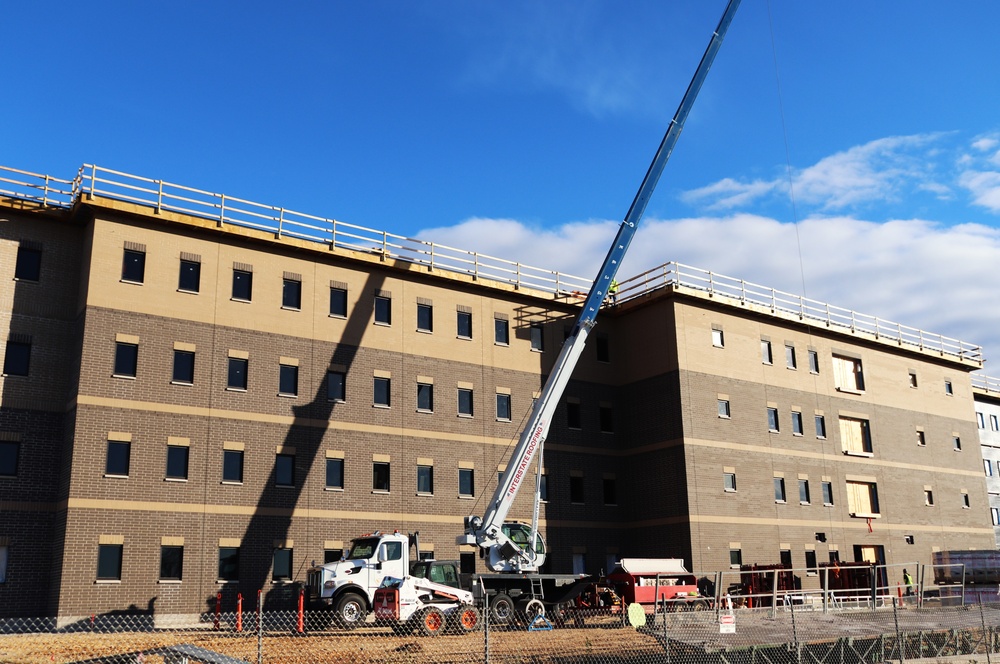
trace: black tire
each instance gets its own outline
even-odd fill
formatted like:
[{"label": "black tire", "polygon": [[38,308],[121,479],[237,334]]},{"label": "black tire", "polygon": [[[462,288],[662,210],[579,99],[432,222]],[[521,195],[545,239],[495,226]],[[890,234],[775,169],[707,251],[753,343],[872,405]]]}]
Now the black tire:
[{"label": "black tire", "polygon": [[513,620],[515,616],[515,608],[514,603],[510,596],[504,593],[497,593],[490,602],[490,620],[493,624],[502,626],[510,624]]},{"label": "black tire", "polygon": [[445,613],[441,609],[434,607],[428,607],[419,614],[419,620],[417,628],[422,635],[427,636],[437,636],[443,633],[447,624]]},{"label": "black tire", "polygon": [[482,618],[479,609],[473,605],[469,604],[461,604],[453,613],[451,617],[455,631],[459,633],[467,633],[477,631],[482,628]]},{"label": "black tire", "polygon": [[698,612],[702,611],[706,611],[710,609],[709,602],[703,599],[698,599],[690,602],[690,610]]},{"label": "black tire", "polygon": [[352,592],[349,592],[342,595],[336,600],[334,611],[337,623],[341,627],[345,629],[353,629],[364,623],[368,613],[366,601],[362,596]]}]

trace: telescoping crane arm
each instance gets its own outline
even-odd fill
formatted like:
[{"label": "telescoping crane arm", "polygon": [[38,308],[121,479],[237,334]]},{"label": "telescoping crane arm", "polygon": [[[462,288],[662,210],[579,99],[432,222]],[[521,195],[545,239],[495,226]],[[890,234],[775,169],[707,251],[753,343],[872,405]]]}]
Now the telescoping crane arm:
[{"label": "telescoping crane arm", "polygon": [[[502,526],[523,481],[528,475],[532,462],[540,453],[548,432],[552,416],[584,348],[588,335],[596,323],[596,317],[635,233],[636,229],[717,53],[741,0],[729,0],[727,7],[656,153],[631,206],[623,221],[586,299],[573,330],[565,342],[514,450],[484,517],[471,516],[465,519],[465,534],[457,539],[460,544],[475,544],[489,551],[489,566],[496,571],[535,571],[544,561],[533,545],[522,548],[503,532]],[[529,542],[534,543],[537,535],[538,496],[536,491],[535,512]]]}]

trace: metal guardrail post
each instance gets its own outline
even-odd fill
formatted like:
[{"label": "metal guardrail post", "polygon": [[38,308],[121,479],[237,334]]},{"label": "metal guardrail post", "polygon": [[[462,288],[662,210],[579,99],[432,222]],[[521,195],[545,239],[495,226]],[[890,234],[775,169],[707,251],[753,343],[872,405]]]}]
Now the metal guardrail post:
[{"label": "metal guardrail post", "polygon": [[283,226],[285,209],[283,207],[278,209],[279,211],[277,236],[280,238],[283,232]]},{"label": "metal guardrail post", "polygon": [[157,180],[158,189],[156,210],[157,214],[161,213],[162,207],[163,188],[163,184],[162,180]]},{"label": "metal guardrail post", "polygon": [[225,215],[226,199],[225,194],[221,194],[220,197],[221,202],[220,207],[220,211],[218,223],[219,227],[223,227],[225,222]]}]

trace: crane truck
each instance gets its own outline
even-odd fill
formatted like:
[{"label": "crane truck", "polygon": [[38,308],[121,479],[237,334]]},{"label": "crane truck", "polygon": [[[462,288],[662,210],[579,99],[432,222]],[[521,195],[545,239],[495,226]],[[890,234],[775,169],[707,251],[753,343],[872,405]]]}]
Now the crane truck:
[{"label": "crane truck", "polygon": [[[459,545],[478,545],[492,574],[475,577],[477,593],[488,600],[491,621],[507,623],[518,610],[530,617],[548,612],[557,615],[595,580],[575,575],[538,573],[546,558],[545,544],[538,527],[543,446],[555,411],[608,295],[616,291],[615,277],[652,194],[741,0],[730,0],[693,77],[591,287],[573,329],[567,337],[515,447],[484,515],[464,518],[464,533],[456,538]],[[341,624],[356,624],[374,605],[375,591],[381,586],[378,616],[401,621],[415,615],[428,615],[429,608],[441,609],[442,597],[424,594],[414,582],[401,551],[408,536],[396,534],[355,539],[346,560],[310,570],[310,587],[320,600],[333,608]],[[508,512],[537,459],[532,520],[530,524],[507,521]],[[421,597],[434,599],[420,611]],[[389,608],[406,606],[409,616]],[[450,600],[454,605],[464,604],[464,598]]]}]

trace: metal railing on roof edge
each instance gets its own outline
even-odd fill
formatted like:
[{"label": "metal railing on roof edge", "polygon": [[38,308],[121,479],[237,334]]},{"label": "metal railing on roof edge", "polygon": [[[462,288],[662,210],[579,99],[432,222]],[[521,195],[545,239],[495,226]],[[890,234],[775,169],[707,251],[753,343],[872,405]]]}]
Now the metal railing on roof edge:
[{"label": "metal railing on roof edge", "polygon": [[983,390],[987,392],[995,392],[1000,393],[1000,378],[992,377],[979,373],[970,373],[972,387]]},{"label": "metal railing on roof edge", "polygon": [[643,296],[657,289],[675,285],[695,289],[738,306],[749,304],[764,308],[776,315],[793,316],[806,323],[853,334],[862,334],[912,350],[936,352],[942,355],[955,357],[963,361],[983,362],[982,350],[980,346],[865,314],[720,274],[674,262],[669,262],[623,281],[619,285],[618,301],[623,302]]},{"label": "metal railing on roof edge", "polygon": [[[290,237],[410,262],[428,267],[582,300],[589,291],[591,280],[457,248],[389,233],[339,221],[100,167],[85,163],[71,181],[0,166],[0,195],[68,209],[83,193],[216,221],[220,227],[229,224],[273,233],[278,237]],[[954,339],[713,272],[671,261],[620,282],[617,302],[624,302],[672,285],[695,289],[738,305],[753,304],[777,314],[797,316],[801,321],[849,333],[860,333],[916,350],[935,352],[982,364],[982,347]]]}]

